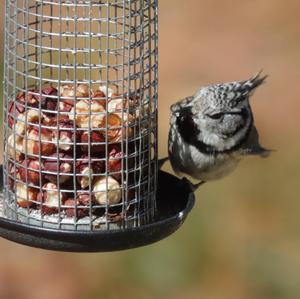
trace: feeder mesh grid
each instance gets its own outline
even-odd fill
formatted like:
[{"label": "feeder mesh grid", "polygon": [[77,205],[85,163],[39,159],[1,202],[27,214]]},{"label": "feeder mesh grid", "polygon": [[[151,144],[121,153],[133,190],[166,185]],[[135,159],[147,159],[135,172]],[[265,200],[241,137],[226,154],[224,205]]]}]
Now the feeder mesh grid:
[{"label": "feeder mesh grid", "polygon": [[157,179],[157,0],[89,1],[47,0],[6,0],[4,78],[4,216],[15,221],[48,228],[73,230],[116,229],[138,226],[150,221],[155,215],[155,200]]}]

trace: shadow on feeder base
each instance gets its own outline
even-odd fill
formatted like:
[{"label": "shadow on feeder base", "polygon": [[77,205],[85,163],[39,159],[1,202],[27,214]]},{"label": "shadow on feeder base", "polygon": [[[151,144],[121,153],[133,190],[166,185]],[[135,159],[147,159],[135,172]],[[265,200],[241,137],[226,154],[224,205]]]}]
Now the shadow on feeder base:
[{"label": "shadow on feeder base", "polygon": [[[51,250],[74,252],[104,252],[124,250],[134,248],[151,244],[167,237],[176,231],[184,222],[188,214],[194,206],[195,198],[187,183],[165,172],[160,171],[158,178],[157,209],[157,217],[153,222],[139,227],[107,231],[73,231],[49,229],[32,226],[16,222],[2,217],[2,205],[3,197],[0,198],[0,236],[6,239],[29,246]],[[0,174],[2,175],[2,165]]]}]

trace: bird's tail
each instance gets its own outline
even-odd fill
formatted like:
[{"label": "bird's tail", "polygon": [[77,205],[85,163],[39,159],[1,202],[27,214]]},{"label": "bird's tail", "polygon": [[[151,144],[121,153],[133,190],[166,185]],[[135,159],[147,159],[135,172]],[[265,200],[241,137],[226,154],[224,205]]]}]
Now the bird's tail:
[{"label": "bird's tail", "polygon": [[244,154],[247,155],[258,155],[264,158],[268,157],[272,152],[274,150],[270,150],[265,148],[260,145],[259,140],[259,136],[257,130],[255,126],[254,125],[250,133],[249,137],[247,141],[244,145],[242,149]]}]

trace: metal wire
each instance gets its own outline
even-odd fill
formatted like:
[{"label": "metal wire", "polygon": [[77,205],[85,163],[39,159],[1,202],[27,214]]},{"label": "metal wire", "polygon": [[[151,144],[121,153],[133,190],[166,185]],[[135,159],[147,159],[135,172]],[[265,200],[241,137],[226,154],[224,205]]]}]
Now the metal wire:
[{"label": "metal wire", "polygon": [[5,216],[16,221],[49,228],[77,230],[118,229],[140,225],[151,220],[155,214],[155,200],[157,177],[157,76],[158,72],[157,29],[157,0],[11,0],[6,0],[4,78],[4,210]]}]

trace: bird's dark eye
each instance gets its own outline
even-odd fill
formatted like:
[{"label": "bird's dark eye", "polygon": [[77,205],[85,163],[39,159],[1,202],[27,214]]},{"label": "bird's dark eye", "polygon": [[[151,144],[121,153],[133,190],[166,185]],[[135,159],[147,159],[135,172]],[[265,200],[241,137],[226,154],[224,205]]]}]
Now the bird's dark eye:
[{"label": "bird's dark eye", "polygon": [[213,114],[207,115],[209,118],[217,120],[218,119],[222,118],[224,114],[222,113],[217,113]]}]

